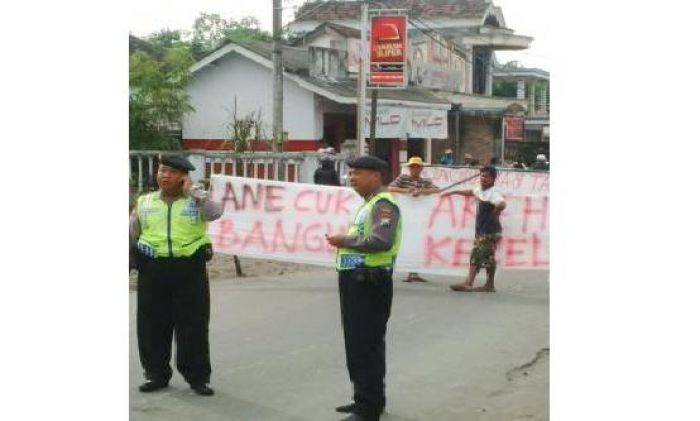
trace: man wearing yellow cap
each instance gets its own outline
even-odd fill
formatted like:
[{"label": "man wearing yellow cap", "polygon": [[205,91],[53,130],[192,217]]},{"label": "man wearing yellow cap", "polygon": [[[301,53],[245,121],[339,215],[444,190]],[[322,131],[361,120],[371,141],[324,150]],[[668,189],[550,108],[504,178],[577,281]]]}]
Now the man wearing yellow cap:
[{"label": "man wearing yellow cap", "polygon": [[[421,173],[424,165],[422,158],[415,156],[410,158],[408,162],[409,174],[401,174],[388,186],[388,191],[393,193],[410,194],[415,197],[439,193],[439,188],[433,184],[430,179],[421,177]],[[411,272],[403,282],[426,282],[426,280],[419,276],[417,273]]]}]

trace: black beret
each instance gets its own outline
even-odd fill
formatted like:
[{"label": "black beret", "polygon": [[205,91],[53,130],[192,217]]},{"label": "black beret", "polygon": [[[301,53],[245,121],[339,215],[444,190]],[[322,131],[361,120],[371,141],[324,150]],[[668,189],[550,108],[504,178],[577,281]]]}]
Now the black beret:
[{"label": "black beret", "polygon": [[160,162],[165,165],[187,172],[195,170],[194,166],[185,158],[180,156],[174,155],[161,155]]},{"label": "black beret", "polygon": [[347,162],[348,167],[353,168],[374,170],[382,172],[387,172],[389,169],[387,162],[375,156],[366,155],[351,160]]}]

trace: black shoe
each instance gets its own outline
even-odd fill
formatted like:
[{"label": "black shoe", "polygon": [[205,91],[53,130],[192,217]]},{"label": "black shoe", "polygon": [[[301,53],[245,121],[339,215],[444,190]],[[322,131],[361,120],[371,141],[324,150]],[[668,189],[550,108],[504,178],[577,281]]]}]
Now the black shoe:
[{"label": "black shoe", "polygon": [[214,390],[207,385],[203,383],[198,383],[200,384],[191,384],[190,387],[193,390],[199,395],[206,396],[210,396],[214,394]]},{"label": "black shoe", "polygon": [[152,392],[168,387],[169,381],[155,381],[149,380],[139,386],[139,391],[143,393],[147,393]]},{"label": "black shoe", "polygon": [[354,413],[349,416],[342,419],[339,421],[377,421],[379,420],[379,416],[371,416]]},{"label": "black shoe", "polygon": [[336,412],[343,413],[353,413],[356,407],[356,403],[350,403],[350,404],[339,406],[335,408]]}]

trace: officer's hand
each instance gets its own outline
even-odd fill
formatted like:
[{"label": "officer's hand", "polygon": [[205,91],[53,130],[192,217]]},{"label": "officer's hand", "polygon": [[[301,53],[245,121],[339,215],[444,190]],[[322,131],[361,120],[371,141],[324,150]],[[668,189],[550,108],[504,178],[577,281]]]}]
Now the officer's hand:
[{"label": "officer's hand", "polygon": [[190,175],[188,175],[184,177],[183,182],[183,186],[182,184],[183,191],[185,194],[189,194],[193,184],[189,176]]},{"label": "officer's hand", "polygon": [[331,236],[325,235],[326,239],[329,245],[333,246],[334,247],[341,247],[344,239],[344,235],[337,235]]}]

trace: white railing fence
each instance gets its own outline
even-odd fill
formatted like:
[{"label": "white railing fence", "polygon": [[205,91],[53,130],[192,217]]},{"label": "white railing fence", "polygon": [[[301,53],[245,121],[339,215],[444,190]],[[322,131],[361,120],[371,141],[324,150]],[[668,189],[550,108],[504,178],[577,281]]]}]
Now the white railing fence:
[{"label": "white railing fence", "polygon": [[[132,191],[137,192],[152,190],[156,188],[155,176],[161,154],[176,154],[187,158],[196,169],[190,173],[192,181],[196,182],[207,179],[212,175],[233,175],[241,177],[268,179],[291,182],[312,183],[314,171],[319,167],[319,158],[323,155],[315,152],[285,152],[281,153],[263,152],[233,153],[229,151],[171,151],[133,150],[129,152],[130,158],[130,187]],[[345,163],[348,157],[340,153],[336,158],[336,169],[341,177],[348,173]],[[281,178],[277,176],[281,165]]]}]

